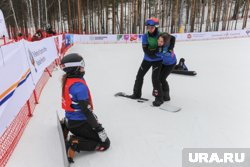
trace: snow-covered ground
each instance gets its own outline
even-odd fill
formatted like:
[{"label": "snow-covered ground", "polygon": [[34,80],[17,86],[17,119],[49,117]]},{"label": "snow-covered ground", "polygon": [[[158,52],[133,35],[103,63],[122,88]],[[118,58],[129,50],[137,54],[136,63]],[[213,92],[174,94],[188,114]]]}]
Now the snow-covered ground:
[{"label": "snow-covered ground", "polygon": [[[250,60],[250,38],[188,42],[177,42],[175,50],[178,58],[185,57],[188,69],[197,71],[197,76],[184,76],[173,74],[168,78],[171,89],[171,100],[170,104],[182,107],[181,111],[177,113],[171,113],[151,107],[149,103],[140,103],[127,99],[113,97],[116,92],[121,91],[132,93],[135,77],[143,56],[141,44],[117,44],[75,45],[68,52],[78,52],[84,56],[86,67],[86,73],[85,77],[91,90],[96,113],[106,129],[111,141],[111,148],[105,152],[82,152],[76,155],[73,167],[153,167],[181,167],[182,148],[225,148],[240,147],[249,148],[250,107],[249,103],[250,95],[250,81],[249,74],[250,68],[249,64]],[[64,112],[60,109],[61,103],[60,79],[63,72],[59,69],[53,72],[53,76],[47,84],[43,92],[38,106],[11,158],[6,167],[48,167],[63,166],[59,139],[56,122],[56,110],[60,110],[61,118]],[[150,70],[144,79],[143,96],[153,100]]]}]

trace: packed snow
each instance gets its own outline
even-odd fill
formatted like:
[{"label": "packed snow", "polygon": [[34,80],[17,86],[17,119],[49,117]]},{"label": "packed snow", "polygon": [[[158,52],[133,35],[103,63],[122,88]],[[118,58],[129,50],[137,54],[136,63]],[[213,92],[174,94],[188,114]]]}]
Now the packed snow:
[{"label": "packed snow", "polygon": [[[150,106],[153,99],[152,92],[151,71],[148,72],[144,79],[143,92],[142,96],[152,101],[143,103],[120,97],[114,97],[115,93],[122,91],[131,94],[137,71],[143,58],[143,52],[140,44],[98,44],[74,45],[67,53],[78,52],[85,58],[86,70],[85,78],[91,91],[96,114],[106,130],[111,141],[111,148],[105,152],[82,152],[76,154],[75,161],[71,166],[76,167],[171,167],[180,167],[182,163],[182,148],[249,148],[250,107],[249,103],[250,95],[250,81],[249,74],[250,68],[249,64],[250,60],[250,38],[240,38],[240,39],[180,42],[176,43],[175,52],[178,59],[185,58],[187,67],[197,72],[197,76],[186,76],[175,74],[171,74],[168,79],[170,85],[171,105],[182,107],[182,111],[175,113],[167,112]],[[61,105],[61,86],[60,79],[63,72],[58,68],[53,72],[53,76],[48,82],[42,93],[39,104],[36,108],[33,116],[6,167],[48,167],[63,166],[62,154],[56,121],[56,110],[59,110],[61,118],[64,114]]]}]

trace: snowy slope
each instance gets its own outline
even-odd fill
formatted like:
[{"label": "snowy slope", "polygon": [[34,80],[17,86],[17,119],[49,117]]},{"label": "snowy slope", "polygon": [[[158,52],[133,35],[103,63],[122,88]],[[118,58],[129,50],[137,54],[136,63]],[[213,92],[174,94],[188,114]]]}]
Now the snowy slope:
[{"label": "snowy slope", "polygon": [[[181,153],[183,148],[198,147],[250,147],[250,135],[248,127],[250,127],[250,108],[249,104],[250,92],[249,64],[250,60],[249,51],[250,38],[208,41],[184,42],[176,43],[175,51],[178,58],[184,57],[190,70],[196,70],[198,74],[194,77],[172,74],[169,78],[171,90],[171,104],[181,106],[182,110],[176,114],[150,107],[150,103],[139,103],[130,99],[116,98],[112,95],[119,91],[124,91],[131,94],[137,71],[142,60],[142,50],[140,44],[118,44],[76,45],[68,52],[78,52],[84,56],[86,67],[86,73],[85,77],[92,93],[96,113],[103,124],[111,140],[111,148],[105,152],[82,152],[76,155],[74,167],[153,167],[181,167]],[[63,73],[59,70],[55,70],[52,77],[46,86],[41,97],[40,103],[37,107],[33,117],[29,123],[7,166],[8,167],[45,167],[63,166],[59,138],[57,132],[55,111],[59,110],[62,117],[63,113],[60,107],[60,78]],[[151,95],[152,87],[150,75],[150,70],[144,80],[143,97],[154,99]]]}]

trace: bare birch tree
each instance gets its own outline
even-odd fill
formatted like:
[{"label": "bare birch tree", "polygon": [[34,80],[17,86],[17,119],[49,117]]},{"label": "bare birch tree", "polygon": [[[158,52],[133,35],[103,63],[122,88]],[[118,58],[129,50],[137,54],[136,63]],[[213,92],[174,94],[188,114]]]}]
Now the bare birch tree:
[{"label": "bare birch tree", "polygon": [[15,11],[13,7],[13,3],[12,0],[9,0],[11,8],[13,15],[16,27],[19,33],[20,32],[19,25],[18,27],[16,16]]}]

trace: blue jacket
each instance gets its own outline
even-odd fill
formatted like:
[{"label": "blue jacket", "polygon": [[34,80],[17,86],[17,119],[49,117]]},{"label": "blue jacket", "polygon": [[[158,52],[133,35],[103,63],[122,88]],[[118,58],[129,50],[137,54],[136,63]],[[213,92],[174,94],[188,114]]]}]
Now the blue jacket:
[{"label": "blue jacket", "polygon": [[71,107],[75,109],[79,109],[79,110],[72,112],[65,112],[65,117],[70,120],[87,120],[87,119],[83,111],[81,111],[80,107],[77,103],[79,100],[83,100],[87,101],[89,98],[88,91],[88,87],[82,83],[78,82],[75,82],[69,89],[70,94],[71,96],[71,100],[76,103],[74,104],[73,103]]},{"label": "blue jacket", "polygon": [[176,56],[174,53],[175,52],[168,52],[168,49],[169,45],[165,45],[164,47],[163,45],[162,51],[157,53],[157,56],[162,56],[163,60],[162,64],[165,65],[171,65],[176,64],[177,61]]},{"label": "blue jacket", "polygon": [[[157,61],[161,61],[162,60],[162,56],[157,54],[155,55],[158,56],[154,58],[150,58],[148,54],[144,52],[144,60],[151,62]],[[148,41],[149,36],[147,32],[146,35],[145,33],[142,37],[142,45],[149,45],[149,39]],[[157,39],[160,33],[158,32],[153,36],[149,38],[155,38],[156,42],[157,40]],[[157,46],[156,47],[157,49]]]}]

